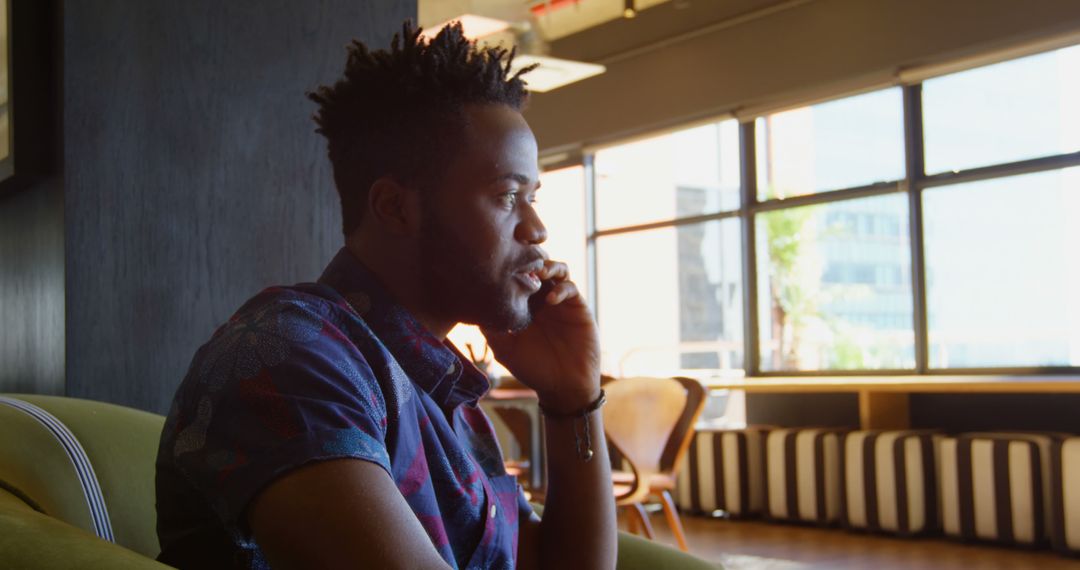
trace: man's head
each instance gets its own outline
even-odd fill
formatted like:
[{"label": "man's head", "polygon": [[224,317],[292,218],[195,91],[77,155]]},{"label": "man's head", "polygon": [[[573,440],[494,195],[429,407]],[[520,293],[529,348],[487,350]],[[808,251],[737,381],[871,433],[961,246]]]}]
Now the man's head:
[{"label": "man's head", "polygon": [[467,105],[500,104],[521,112],[529,96],[520,77],[527,69],[510,76],[509,65],[514,53],[498,48],[478,48],[465,38],[460,24],[447,25],[431,42],[425,42],[411,22],[406,22],[401,33],[394,36],[389,50],[372,51],[356,39],[349,45],[344,77],[331,86],[322,86],[307,95],[320,106],[315,116],[319,133],[326,137],[336,185],[341,199],[344,235],[348,236],[358,227],[365,214],[367,191],[380,177],[389,176],[403,184],[425,188],[435,186],[458,146]]},{"label": "man's head", "polygon": [[320,105],[316,118],[320,132],[326,136],[343,213],[343,230],[348,240],[362,233],[370,248],[392,248],[399,261],[392,270],[406,272],[415,285],[410,308],[436,322],[468,322],[501,329],[517,329],[528,325],[527,295],[538,285],[529,274],[539,262],[546,233],[531,204],[538,182],[536,141],[520,113],[528,97],[523,80],[508,71],[513,53],[499,48],[479,48],[464,38],[460,25],[447,26],[429,43],[420,39],[419,32],[407,23],[388,51],[371,52],[359,41],[351,44],[344,79],[308,95]]}]

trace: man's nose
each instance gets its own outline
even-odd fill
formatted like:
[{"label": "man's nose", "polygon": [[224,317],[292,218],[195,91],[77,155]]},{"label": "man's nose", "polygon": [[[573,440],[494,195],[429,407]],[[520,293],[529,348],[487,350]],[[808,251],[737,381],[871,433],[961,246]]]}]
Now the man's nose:
[{"label": "man's nose", "polygon": [[523,218],[516,228],[515,237],[518,240],[533,245],[539,245],[546,241],[548,236],[546,228],[533,207],[527,207]]}]

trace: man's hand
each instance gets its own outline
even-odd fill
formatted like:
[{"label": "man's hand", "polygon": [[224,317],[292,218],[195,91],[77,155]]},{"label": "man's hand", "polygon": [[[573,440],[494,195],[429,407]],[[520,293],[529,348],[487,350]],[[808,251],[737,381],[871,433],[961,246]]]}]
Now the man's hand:
[{"label": "man's hand", "polygon": [[519,381],[536,391],[543,406],[554,411],[567,413],[581,410],[599,396],[600,350],[596,324],[576,286],[570,279],[566,263],[547,260],[537,276],[543,281],[551,280],[555,283],[533,315],[533,323],[522,331],[514,334],[486,329],[482,331],[497,358]]},{"label": "man's hand", "polygon": [[[569,568],[613,568],[617,559],[615,505],[611,495],[611,477],[601,411],[575,417],[549,417],[544,423],[547,457],[548,484],[543,521],[536,523],[523,517],[520,523],[519,563],[522,568],[562,569]],[[517,334],[483,330],[496,357],[520,381],[535,390],[544,409],[559,414],[579,413],[600,395],[600,350],[596,324],[563,263],[547,261],[538,276],[543,281],[550,280],[555,282],[540,308],[534,311],[532,324]],[[581,456],[579,426],[584,423],[592,429],[587,445],[595,453],[589,460]]]}]

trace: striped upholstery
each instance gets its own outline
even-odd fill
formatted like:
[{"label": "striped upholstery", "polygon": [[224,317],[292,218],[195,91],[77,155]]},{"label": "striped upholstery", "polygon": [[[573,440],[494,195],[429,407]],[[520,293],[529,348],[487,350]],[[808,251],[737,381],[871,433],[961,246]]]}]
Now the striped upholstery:
[{"label": "striped upholstery", "polygon": [[750,427],[742,430],[700,430],[696,432],[683,463],[678,470],[675,498],[680,509],[688,513],[709,514],[719,510],[734,517],[744,517],[760,514],[764,504],[764,489],[762,448],[768,429]]},{"label": "striped upholstery", "polygon": [[1052,447],[1051,468],[1051,486],[1053,506],[1051,536],[1054,548],[1061,553],[1074,556],[1080,556],[1080,437],[1073,436]]},{"label": "striped upholstery", "polygon": [[849,433],[845,436],[841,454],[842,505],[843,523],[849,528],[908,535],[926,532],[937,528],[937,512],[934,446],[935,432],[903,430],[899,431],[858,431]]},{"label": "striped upholstery", "polygon": [[31,418],[53,437],[63,450],[69,460],[74,471],[89,512],[91,528],[98,537],[111,542],[115,542],[112,527],[99,482],[89,459],[83,447],[69,429],[53,415],[41,408],[23,400],[0,395],[0,405],[16,410]]},{"label": "striped upholstery", "polygon": [[1050,459],[1052,448],[1057,444],[1058,437],[1052,434],[1016,433],[974,433],[941,439],[939,481],[943,530],[946,535],[960,539],[990,541],[1013,545],[1038,546],[1046,541],[1050,520]]},{"label": "striped upholstery", "polygon": [[766,436],[765,453],[766,512],[769,518],[779,520],[802,521],[829,524],[838,521],[840,516],[841,498],[839,452],[844,430],[830,429],[807,428],[803,429],[780,429],[772,431]]}]

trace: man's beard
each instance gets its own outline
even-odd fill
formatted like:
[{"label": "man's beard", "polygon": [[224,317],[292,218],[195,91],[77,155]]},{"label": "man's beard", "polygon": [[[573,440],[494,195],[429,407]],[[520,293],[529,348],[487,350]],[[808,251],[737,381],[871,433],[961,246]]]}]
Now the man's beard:
[{"label": "man's beard", "polygon": [[456,321],[502,331],[518,332],[528,326],[532,319],[526,303],[521,303],[521,308],[515,307],[516,286],[512,273],[530,261],[521,259],[493,276],[480,253],[471,251],[455,231],[441,222],[437,213],[426,210],[420,245],[421,274],[428,311]]}]

